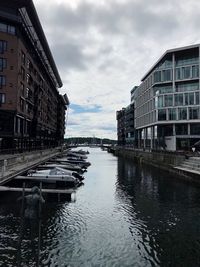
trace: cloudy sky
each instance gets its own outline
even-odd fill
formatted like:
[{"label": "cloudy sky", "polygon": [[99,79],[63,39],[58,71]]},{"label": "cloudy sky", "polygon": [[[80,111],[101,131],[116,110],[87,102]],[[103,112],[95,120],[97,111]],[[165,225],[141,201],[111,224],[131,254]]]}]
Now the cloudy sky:
[{"label": "cloudy sky", "polygon": [[130,104],[130,91],[134,86],[139,84],[142,77],[155,62],[167,49],[200,43],[200,1],[194,0],[169,0],[163,1],[155,0],[33,0],[64,85],[60,90],[62,94],[67,93],[71,104],[66,119],[66,137],[79,136],[92,136],[116,139],[116,111]]}]

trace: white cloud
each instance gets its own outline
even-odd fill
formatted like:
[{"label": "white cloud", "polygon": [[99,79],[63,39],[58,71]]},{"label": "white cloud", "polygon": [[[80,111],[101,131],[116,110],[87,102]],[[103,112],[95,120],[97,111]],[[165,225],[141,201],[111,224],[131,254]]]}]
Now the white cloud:
[{"label": "white cloud", "polygon": [[168,49],[200,42],[200,25],[199,16],[200,2],[195,0],[186,1],[172,0],[165,1],[155,0],[103,0],[99,1],[87,0],[48,0],[48,6],[44,0],[34,0],[39,16],[64,84],[61,93],[67,92],[71,103],[86,106],[98,105],[102,107],[100,113],[77,114],[69,110],[69,122],[75,122],[67,127],[66,135],[79,136],[90,136],[94,133],[96,136],[117,138],[114,128],[116,124],[115,112],[130,103],[130,91],[133,86],[139,84],[142,77],[161,55]]}]

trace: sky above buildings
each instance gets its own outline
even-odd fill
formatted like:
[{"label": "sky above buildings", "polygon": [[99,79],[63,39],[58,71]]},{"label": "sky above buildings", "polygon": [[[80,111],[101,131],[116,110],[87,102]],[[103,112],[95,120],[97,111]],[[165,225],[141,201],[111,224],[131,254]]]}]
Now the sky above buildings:
[{"label": "sky above buildings", "polygon": [[141,79],[149,69],[166,50],[178,47],[200,43],[200,1],[194,0],[169,0],[165,1],[153,0],[33,0],[43,28],[63,82],[63,86],[60,90],[61,94],[67,93],[71,103],[66,118],[66,137],[81,136],[95,136],[101,138],[107,138],[116,139],[116,111],[130,104],[130,91],[135,85],[139,85]]}]

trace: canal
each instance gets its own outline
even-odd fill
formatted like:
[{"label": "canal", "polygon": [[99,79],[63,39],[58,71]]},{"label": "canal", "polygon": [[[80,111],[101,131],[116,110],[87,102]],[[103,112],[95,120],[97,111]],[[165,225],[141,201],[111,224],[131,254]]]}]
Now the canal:
[{"label": "canal", "polygon": [[[69,202],[65,201],[61,202],[49,201],[45,203],[42,213],[40,266],[75,267],[116,267],[131,266],[135,267],[158,266],[169,266],[192,267],[200,266],[200,188],[178,181],[172,176],[148,167],[142,167],[126,159],[116,157],[98,148],[90,148],[88,158],[92,165],[88,169],[85,175],[84,185],[77,190],[76,201]],[[3,194],[0,198],[0,266],[36,266],[37,257],[38,225],[34,226],[31,232],[28,224],[24,231],[19,250],[19,237],[21,233],[21,221],[20,214],[21,204],[17,201],[15,195]]]}]

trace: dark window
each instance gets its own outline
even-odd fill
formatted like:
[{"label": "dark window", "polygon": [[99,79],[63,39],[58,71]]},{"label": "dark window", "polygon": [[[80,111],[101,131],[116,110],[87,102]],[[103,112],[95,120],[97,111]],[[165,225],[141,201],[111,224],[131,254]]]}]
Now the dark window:
[{"label": "dark window", "polygon": [[177,118],[176,113],[176,109],[174,108],[172,108],[168,110],[169,118],[169,120],[176,120]]},{"label": "dark window", "polygon": [[165,81],[171,81],[172,79],[172,73],[171,69],[167,69],[169,70],[163,70],[162,75],[162,80]]},{"label": "dark window", "polygon": [[0,70],[2,73],[3,69],[5,69],[7,66],[7,59],[3,58],[0,58]]},{"label": "dark window", "polygon": [[5,95],[6,94],[2,93],[0,95],[0,104],[5,103]]},{"label": "dark window", "polygon": [[7,41],[1,40],[0,41],[0,54],[3,54],[6,50],[7,52]]},{"label": "dark window", "polygon": [[189,110],[189,119],[198,119],[199,117],[199,107],[190,107]]},{"label": "dark window", "polygon": [[186,124],[177,124],[175,127],[176,131],[176,135],[187,135],[188,133],[188,125]]},{"label": "dark window", "polygon": [[25,79],[25,71],[23,67],[21,67],[21,76],[24,81]]},{"label": "dark window", "polygon": [[158,111],[158,120],[161,121],[166,120],[166,110],[165,109],[161,109],[159,110]]},{"label": "dark window", "polygon": [[179,108],[178,111],[178,119],[181,120],[186,120],[187,118],[187,108]]},{"label": "dark window", "polygon": [[26,59],[25,53],[22,51],[21,54],[21,60],[23,65],[25,65]]},{"label": "dark window", "polygon": [[191,135],[199,135],[200,133],[200,124],[190,124],[190,131]]},{"label": "dark window", "polygon": [[175,94],[175,106],[182,106],[183,104],[183,94]]},{"label": "dark window", "polygon": [[1,87],[6,85],[6,77],[4,75],[0,75],[0,88],[3,88]]},{"label": "dark window", "polygon": [[161,71],[158,71],[154,72],[154,83],[159,82],[161,82]]}]

